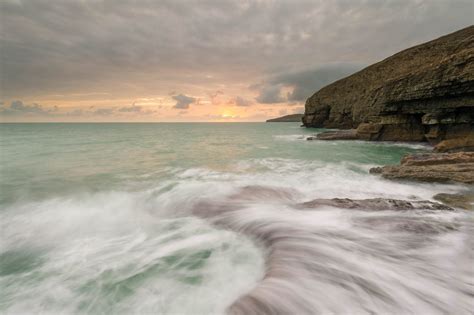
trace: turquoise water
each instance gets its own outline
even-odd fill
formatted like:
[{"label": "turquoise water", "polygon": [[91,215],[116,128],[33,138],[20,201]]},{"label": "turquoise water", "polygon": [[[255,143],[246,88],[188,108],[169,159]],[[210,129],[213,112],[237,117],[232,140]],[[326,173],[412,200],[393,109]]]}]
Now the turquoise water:
[{"label": "turquoise water", "polygon": [[1,144],[1,204],[24,200],[38,200],[72,194],[119,190],[137,190],[144,189],[164,179],[172,178],[177,170],[201,167],[218,171],[236,171],[239,162],[255,159],[291,159],[337,163],[350,162],[368,164],[383,164],[398,163],[400,156],[416,150],[409,146],[394,146],[376,143],[342,142],[316,142],[304,141],[303,137],[315,131],[301,128],[295,123],[266,124],[258,123],[213,124],[209,123],[143,124],[0,124]]},{"label": "turquoise water", "polygon": [[[0,124],[0,208],[1,236],[0,313],[142,313],[189,314],[223,313],[234,301],[254,288],[264,278],[267,252],[263,243],[237,229],[226,228],[197,214],[198,210],[212,208],[208,203],[238,201],[247,212],[238,221],[242,223],[253,215],[258,222],[296,218],[302,214],[288,205],[317,198],[349,197],[354,198],[387,197],[405,199],[431,199],[437,192],[455,192],[468,189],[464,186],[391,182],[368,174],[369,167],[397,163],[404,154],[425,151],[428,147],[418,144],[401,144],[354,141],[306,141],[305,137],[320,131],[300,128],[298,123],[205,123],[111,124]],[[466,309],[465,284],[472,275],[436,263],[448,257],[462,260],[464,233],[436,241],[456,244],[459,252],[427,252],[435,273],[445,273],[456,285],[446,288],[439,279],[422,278],[420,271],[408,263],[405,271],[398,262],[380,264],[381,278],[371,279],[376,283],[389,274],[400,272],[407,277],[420,277],[420,287],[441,286],[440,292],[458,295],[459,301],[448,301],[436,295],[420,297],[420,293],[393,286],[392,290],[399,290],[410,310],[429,311],[422,300],[440,299],[448,309],[454,302],[462,314]],[[361,218],[348,217],[328,218],[342,213],[334,210],[316,220],[317,212],[306,222],[339,222],[335,228],[347,228],[347,224]],[[334,297],[347,301],[348,306],[358,311],[357,300],[374,299],[363,294],[334,291]],[[239,195],[242,189],[279,191],[278,196],[289,196],[281,200],[270,193],[252,197]],[[360,310],[385,311],[406,310],[375,303]],[[435,218],[447,222],[462,221],[466,213],[457,213]],[[334,311],[328,303],[339,303],[327,298],[327,304],[315,306],[314,311]],[[325,287],[320,282],[307,285]],[[299,297],[309,293],[301,290]]]}]

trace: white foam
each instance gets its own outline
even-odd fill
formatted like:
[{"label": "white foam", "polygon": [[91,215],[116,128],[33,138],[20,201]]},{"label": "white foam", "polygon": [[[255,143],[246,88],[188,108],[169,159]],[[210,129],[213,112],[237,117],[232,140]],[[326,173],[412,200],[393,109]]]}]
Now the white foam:
[{"label": "white foam", "polygon": [[[37,264],[34,268],[0,277],[4,313],[148,313],[187,314],[196,313],[223,313],[226,307],[238,296],[250,290],[261,277],[263,270],[262,256],[253,243],[242,236],[229,231],[217,230],[202,220],[189,216],[173,217],[160,206],[161,198],[154,200],[153,190],[141,193],[113,192],[79,196],[11,206],[0,214],[3,253],[13,255],[19,251],[28,252],[27,257],[34,256]],[[209,253],[209,257],[198,257],[200,253]]]},{"label": "white foam", "polygon": [[295,141],[306,140],[306,136],[301,134],[291,134],[289,135],[274,135],[273,137],[278,140],[291,141]]},{"label": "white foam", "polygon": [[[461,291],[470,277],[465,255],[467,237],[473,232],[457,232],[431,239],[433,243],[416,253],[418,261],[410,261],[411,251],[403,247],[405,242],[421,241],[409,233],[392,231],[390,223],[400,219],[397,213],[370,214],[331,208],[314,211],[296,210],[290,205],[318,198],[365,198],[430,199],[438,192],[458,192],[467,189],[459,185],[410,183],[390,181],[367,174],[368,165],[350,162],[330,163],[293,159],[267,158],[238,161],[227,172],[205,168],[169,169],[170,178],[140,192],[116,191],[79,195],[36,202],[11,205],[0,213],[2,236],[2,252],[23,250],[37,256],[38,265],[30,270],[0,278],[6,313],[72,313],[77,312],[102,313],[163,313],[172,314],[221,313],[242,295],[253,290],[264,274],[263,252],[244,235],[257,239],[263,234],[290,237],[284,248],[307,251],[309,256],[303,255],[290,256],[289,261],[309,258],[308,266],[322,271],[314,272],[289,264],[293,279],[273,280],[265,284],[270,291],[258,291],[270,301],[289,301],[287,305],[297,312],[302,310],[294,300],[324,313],[364,312],[369,311],[384,313],[410,311],[418,313],[435,313],[449,309],[464,313],[467,298]],[[191,216],[198,206],[207,208],[206,202],[224,207],[234,205],[237,209],[211,219],[240,234],[212,227],[209,222]],[[457,213],[420,215],[414,212],[411,219],[435,225],[449,223],[465,225],[466,220]],[[269,191],[250,199],[238,196],[244,187],[269,187]],[[357,276],[400,303],[386,302],[364,288],[364,282]],[[197,269],[185,267],[200,259],[192,255],[212,252]],[[365,222],[369,220],[384,220],[375,232]],[[460,270],[445,260],[460,262]],[[298,235],[307,237],[306,241],[291,239]],[[390,256],[399,254],[403,257],[397,260]],[[422,302],[424,296],[432,305]],[[285,193],[272,195],[272,190]]]}]

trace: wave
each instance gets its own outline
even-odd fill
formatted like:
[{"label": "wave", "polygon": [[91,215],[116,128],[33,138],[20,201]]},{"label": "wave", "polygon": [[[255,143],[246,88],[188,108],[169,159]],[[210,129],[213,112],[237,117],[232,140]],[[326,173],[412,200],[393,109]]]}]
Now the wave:
[{"label": "wave", "polygon": [[12,204],[0,212],[2,258],[9,262],[0,275],[1,294],[0,309],[6,313],[38,312],[59,313],[139,313],[196,314],[229,312],[234,314],[263,313],[447,313],[469,313],[473,276],[471,267],[473,223],[471,213],[457,211],[445,213],[427,211],[399,212],[392,211],[371,212],[329,208],[302,210],[294,205],[317,198],[368,198],[431,199],[437,192],[459,192],[468,188],[459,185],[417,184],[390,181],[366,174],[367,165],[356,163],[329,163],[291,159],[268,158],[243,160],[224,172],[207,168],[168,169],[162,181],[139,191],[117,191],[77,195],[41,201]]},{"label": "wave", "polygon": [[329,208],[313,211],[299,211],[293,206],[300,197],[293,190],[258,186],[247,186],[219,201],[213,199],[196,205],[193,213],[211,220],[215,224],[251,237],[266,248],[267,253],[265,277],[252,291],[236,300],[228,309],[229,314],[316,314],[339,313],[374,313],[395,314],[408,313],[431,314],[467,314],[471,313],[474,274],[471,266],[474,247],[471,241],[474,229],[472,215],[465,212],[438,213],[431,211],[390,211],[372,212]]},{"label": "wave", "polygon": [[[289,135],[274,135],[273,137],[278,140],[293,141],[306,140],[307,136],[306,135],[298,134],[291,134]],[[299,126],[298,128],[300,128]]]},{"label": "wave", "polygon": [[208,223],[193,216],[168,212],[159,205],[164,199],[156,198],[155,193],[169,189],[161,185],[155,189],[139,193],[125,192],[114,192],[83,195],[11,206],[1,211],[0,216],[2,236],[1,240],[0,305],[1,312],[8,314],[31,313],[113,313],[126,314],[135,313],[196,314],[223,313],[225,309],[236,297],[250,290],[263,274],[263,256],[253,243],[246,238],[233,232],[214,228]]},{"label": "wave", "polygon": [[[434,147],[432,145],[426,142],[410,142],[388,141],[374,141],[352,140],[336,140],[332,141],[324,140],[313,140],[310,142],[314,145],[322,144],[327,145],[344,145],[346,144],[357,145],[363,144],[368,145],[390,147],[396,147],[407,148],[415,150],[430,150]],[[324,132],[322,131],[320,132],[316,132],[312,135],[304,134],[275,135],[273,137],[274,139],[286,141],[307,141],[308,137],[313,137],[318,134]]]}]

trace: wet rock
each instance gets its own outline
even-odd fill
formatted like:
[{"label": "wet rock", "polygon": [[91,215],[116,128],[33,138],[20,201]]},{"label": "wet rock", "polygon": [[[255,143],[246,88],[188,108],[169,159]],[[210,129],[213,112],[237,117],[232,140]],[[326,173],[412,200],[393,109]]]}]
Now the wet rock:
[{"label": "wet rock", "polygon": [[459,229],[459,225],[451,222],[446,222],[424,218],[419,218],[411,216],[407,217],[394,217],[389,217],[391,218],[383,217],[377,217],[359,218],[358,222],[360,225],[372,230],[375,229],[385,231],[400,231],[414,233],[424,235],[433,235],[456,231]]},{"label": "wet rock", "polygon": [[308,137],[307,140],[354,140],[358,139],[357,135],[357,131],[355,129],[352,129],[348,130],[343,130],[331,131],[323,132],[312,137]]},{"label": "wet rock", "polygon": [[302,123],[307,127],[351,129],[357,127],[359,139],[387,141],[428,141],[433,144],[446,140],[466,137],[472,130],[474,118],[474,25],[431,41],[405,50],[345,78],[326,86],[307,99]]},{"label": "wet rock", "polygon": [[437,144],[434,149],[435,152],[458,152],[463,151],[470,152],[474,152],[474,133],[468,136],[452,139],[444,140]]},{"label": "wet rock", "polygon": [[380,131],[383,126],[382,124],[368,123],[362,123],[358,126],[357,131],[357,135],[360,139],[367,140],[377,140]]},{"label": "wet rock", "polygon": [[418,209],[433,210],[454,210],[450,207],[442,204],[424,200],[422,201],[410,201],[394,199],[377,198],[356,200],[347,198],[335,198],[331,199],[317,199],[297,205],[302,208],[318,208],[327,206],[346,209],[369,210],[375,211],[378,210],[414,210]]},{"label": "wet rock", "polygon": [[445,204],[450,206],[467,210],[474,210],[474,193],[460,194],[453,194],[442,193],[435,195],[433,198]]},{"label": "wet rock", "polygon": [[474,183],[474,152],[458,152],[456,153],[429,153],[408,155],[402,158],[400,165],[388,166],[373,168],[369,172],[373,174],[381,174],[384,178],[393,179],[405,179],[432,182],[447,182],[451,181],[471,184]]}]

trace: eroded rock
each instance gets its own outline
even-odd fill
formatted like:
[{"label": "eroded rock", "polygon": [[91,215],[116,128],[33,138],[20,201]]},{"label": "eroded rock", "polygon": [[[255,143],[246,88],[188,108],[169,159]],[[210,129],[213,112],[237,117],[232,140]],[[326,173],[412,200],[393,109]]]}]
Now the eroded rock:
[{"label": "eroded rock", "polygon": [[357,132],[354,128],[349,130],[340,130],[323,132],[319,134],[315,135],[317,136],[308,137],[307,140],[354,140],[358,139]]},{"label": "eroded rock", "polygon": [[434,149],[435,152],[459,152],[461,151],[474,152],[474,132],[469,135],[469,136],[452,139],[444,140],[437,144]]},{"label": "eroded rock", "polygon": [[474,152],[458,152],[456,153],[429,153],[408,155],[402,158],[400,165],[392,165],[374,168],[369,171],[373,174],[381,174],[384,178],[393,179],[405,179],[432,182],[447,182],[451,181],[471,184],[474,183]]},{"label": "eroded rock", "polygon": [[460,194],[453,194],[441,193],[434,196],[433,198],[445,204],[450,206],[467,210],[474,210],[474,193],[470,192],[472,193]]},{"label": "eroded rock", "polygon": [[318,208],[327,206],[346,209],[369,210],[373,211],[380,210],[414,210],[418,209],[433,210],[453,210],[452,208],[443,204],[424,200],[422,201],[410,201],[394,199],[377,198],[356,200],[347,198],[335,198],[331,199],[317,199],[300,204],[299,207],[306,208]]}]

